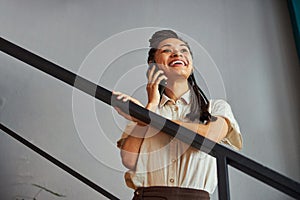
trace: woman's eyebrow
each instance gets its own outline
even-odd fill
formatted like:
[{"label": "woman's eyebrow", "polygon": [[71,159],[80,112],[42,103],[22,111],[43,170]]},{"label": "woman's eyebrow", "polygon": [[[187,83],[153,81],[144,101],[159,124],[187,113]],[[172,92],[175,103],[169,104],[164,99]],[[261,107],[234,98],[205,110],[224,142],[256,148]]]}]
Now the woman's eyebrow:
[{"label": "woman's eyebrow", "polygon": [[[171,44],[165,44],[163,45],[159,48],[167,47],[171,47],[173,45]],[[183,43],[184,44],[180,44],[180,46],[184,46],[187,47],[187,45]]]},{"label": "woman's eyebrow", "polygon": [[169,44],[165,44],[163,45],[159,48],[167,47],[171,47],[173,45]]}]

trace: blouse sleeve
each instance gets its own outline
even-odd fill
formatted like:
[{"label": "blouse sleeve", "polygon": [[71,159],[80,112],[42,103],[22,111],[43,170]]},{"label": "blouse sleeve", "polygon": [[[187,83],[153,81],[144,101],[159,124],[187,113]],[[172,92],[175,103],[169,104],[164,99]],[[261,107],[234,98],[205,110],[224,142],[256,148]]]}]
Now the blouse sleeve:
[{"label": "blouse sleeve", "polygon": [[240,131],[239,126],[233,114],[230,106],[225,100],[219,99],[217,100],[212,100],[211,103],[211,114],[214,116],[220,116],[225,118],[228,124],[229,125],[227,134],[223,140],[221,142],[229,145],[235,149],[240,150],[242,147],[243,142],[242,141],[242,137]]},{"label": "blouse sleeve", "polygon": [[117,147],[120,148],[122,147],[125,141],[130,134],[133,130],[136,125],[136,122],[131,122],[133,121],[129,122],[125,128],[125,129],[121,137],[117,142]]}]

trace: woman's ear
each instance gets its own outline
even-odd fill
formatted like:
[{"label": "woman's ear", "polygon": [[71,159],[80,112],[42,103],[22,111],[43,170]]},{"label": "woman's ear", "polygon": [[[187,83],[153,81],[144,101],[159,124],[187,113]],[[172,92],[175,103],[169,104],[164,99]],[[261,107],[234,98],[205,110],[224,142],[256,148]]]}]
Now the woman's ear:
[{"label": "woman's ear", "polygon": [[151,63],[155,64],[156,62],[154,59],[150,61]]},{"label": "woman's ear", "polygon": [[150,60],[148,64],[149,68],[152,68],[153,65],[157,65],[156,64],[155,60],[151,60],[151,62]]}]

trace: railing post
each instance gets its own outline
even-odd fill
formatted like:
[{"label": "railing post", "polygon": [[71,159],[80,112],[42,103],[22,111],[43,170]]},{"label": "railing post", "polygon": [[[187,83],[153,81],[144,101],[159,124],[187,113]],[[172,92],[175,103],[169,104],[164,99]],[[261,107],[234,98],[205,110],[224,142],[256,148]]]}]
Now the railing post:
[{"label": "railing post", "polygon": [[219,154],[216,156],[217,160],[217,168],[218,184],[218,188],[219,200],[230,200],[229,182],[228,173],[227,159],[225,155],[221,155]]}]

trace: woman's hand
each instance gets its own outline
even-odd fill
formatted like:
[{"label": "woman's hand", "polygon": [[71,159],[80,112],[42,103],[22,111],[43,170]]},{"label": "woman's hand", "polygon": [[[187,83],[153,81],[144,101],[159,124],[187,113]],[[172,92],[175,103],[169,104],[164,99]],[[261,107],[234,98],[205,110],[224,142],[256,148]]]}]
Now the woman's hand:
[{"label": "woman's hand", "polygon": [[217,120],[212,122],[210,122],[207,124],[202,124],[190,122],[182,122],[178,120],[174,120],[172,121],[199,134],[209,139],[218,143],[219,142],[226,137],[228,131],[229,125],[227,119],[224,118],[220,116],[216,116],[217,118]]},{"label": "woman's hand", "polygon": [[148,71],[147,75],[148,81],[147,86],[148,102],[148,106],[147,104],[146,108],[153,111],[159,104],[160,100],[159,87],[159,83],[163,80],[167,80],[167,77],[164,75],[162,74],[165,73],[161,70],[157,70],[156,72],[156,65],[152,65],[154,66]]},{"label": "woman's hand", "polygon": [[[134,98],[130,96],[120,92],[116,91],[112,91],[113,95],[116,95],[118,100],[125,102],[127,102],[129,100],[138,105],[142,107],[144,107],[141,103],[141,102]],[[118,107],[114,107],[117,112],[126,119],[131,121],[136,122],[141,125],[144,125],[145,123],[129,115],[124,112],[119,108]]]},{"label": "woman's hand", "polygon": [[141,102],[134,98],[130,96],[120,92],[116,91],[112,91],[113,95],[116,95],[118,100],[122,100],[123,102],[127,102],[129,100],[138,105],[144,107]]}]

